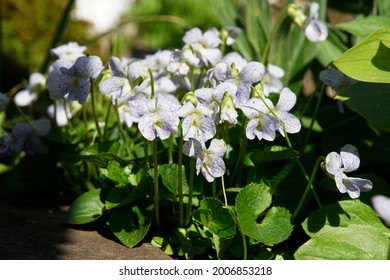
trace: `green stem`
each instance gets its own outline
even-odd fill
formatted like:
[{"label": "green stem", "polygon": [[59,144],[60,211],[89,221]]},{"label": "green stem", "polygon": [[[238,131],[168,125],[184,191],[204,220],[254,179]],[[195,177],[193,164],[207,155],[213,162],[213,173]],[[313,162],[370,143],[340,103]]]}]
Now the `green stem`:
[{"label": "green stem", "polygon": [[313,114],[308,132],[306,136],[303,144],[300,150],[300,153],[303,153],[308,142],[310,138],[311,134],[314,125],[315,119],[316,121],[317,116],[320,106],[324,90],[325,90],[325,85],[323,85],[319,93]]},{"label": "green stem", "polygon": [[178,185],[179,205],[179,225],[182,226],[183,226],[183,198],[182,179],[182,169],[183,149],[183,139],[182,135],[180,136],[179,145],[178,165]]},{"label": "green stem", "polygon": [[243,260],[246,260],[247,258],[247,244],[245,234],[244,234],[238,219],[235,212],[234,211],[231,207],[226,207],[230,213],[234,221],[238,228],[242,239],[243,247]]},{"label": "green stem", "polygon": [[45,59],[41,67],[40,72],[44,74],[47,70],[50,61],[51,55],[50,50],[56,46],[65,30],[67,22],[72,10],[75,0],[68,0],[68,2],[62,14],[62,17],[56,30],[55,36],[53,38],[48,51],[47,52]]},{"label": "green stem", "polygon": [[107,111],[105,119],[105,124],[103,134],[103,139],[105,140],[107,138],[108,128],[108,122],[111,108],[112,104],[111,99],[108,105]]},{"label": "green stem", "polygon": [[91,99],[92,113],[96,128],[98,135],[98,136],[100,143],[103,139],[102,138],[102,133],[101,133],[98,121],[95,105],[95,98],[93,81],[94,80],[90,79],[91,91]]},{"label": "green stem", "polygon": [[154,79],[152,70],[148,68],[149,76],[150,76],[151,90],[151,98],[154,98],[155,94]]},{"label": "green stem", "polygon": [[[129,156],[131,153],[130,148],[127,142],[127,137],[123,129],[123,127],[120,118],[119,113],[119,109],[118,100],[115,100],[115,111],[117,119],[118,128],[122,138],[128,154]],[[106,124],[107,126],[107,121]]]},{"label": "green stem", "polygon": [[222,176],[221,179],[222,189],[225,203],[225,207],[228,207],[227,197],[226,192],[224,180],[224,176]]},{"label": "green stem", "polygon": [[191,157],[190,160],[190,170],[189,187],[189,191],[188,202],[186,210],[186,215],[185,224],[188,224],[190,220],[192,212],[192,207],[193,189],[194,178],[195,168],[195,161],[196,159]]},{"label": "green stem", "polygon": [[[317,160],[315,164],[311,175],[309,179],[308,178],[308,183],[306,187],[305,191],[292,217],[295,218],[298,214],[303,206],[309,191],[311,190],[320,208],[322,208],[322,206],[318,197],[315,191],[312,183],[313,183],[316,173],[321,162],[325,160],[325,158],[324,156],[320,156]],[[300,163],[300,168],[304,171],[302,172],[307,173],[305,172],[302,165]],[[306,178],[308,176],[305,174]]]},{"label": "green stem", "polygon": [[158,170],[157,151],[157,138],[153,140],[153,158],[154,178],[154,202],[155,210],[156,224],[158,227],[160,222],[159,203],[159,195]]},{"label": "green stem", "polygon": [[169,164],[173,164],[173,138],[174,140],[173,135],[172,133],[169,138],[169,142],[168,157],[168,162]]},{"label": "green stem", "polygon": [[[298,157],[296,157],[295,160],[297,163],[301,171],[308,182],[308,185],[310,189],[311,189],[319,207],[322,208],[321,202],[320,201],[318,197],[312,184],[312,182],[314,179],[314,177],[312,181],[311,178],[309,178],[303,165]],[[285,138],[289,148],[292,149],[293,149],[292,145],[287,134],[284,122],[280,119],[276,113],[269,107],[263,98],[262,96],[261,99],[270,112],[279,120],[282,125],[284,133]],[[315,167],[318,168],[318,167],[319,166]]]},{"label": "green stem", "polygon": [[245,134],[245,128],[248,121],[247,119],[246,122],[243,127],[243,137],[241,137],[242,140],[240,144],[239,152],[238,156],[233,172],[232,176],[230,180],[230,185],[228,186],[232,187],[232,184],[234,184],[235,179],[237,175],[237,174],[241,174],[241,172],[243,165],[243,158],[246,152],[246,151],[248,140]]}]

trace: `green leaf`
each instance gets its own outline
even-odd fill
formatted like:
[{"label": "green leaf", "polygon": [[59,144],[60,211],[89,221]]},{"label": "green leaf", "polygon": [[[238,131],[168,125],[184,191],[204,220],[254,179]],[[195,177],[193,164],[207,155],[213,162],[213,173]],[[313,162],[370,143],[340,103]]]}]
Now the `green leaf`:
[{"label": "green leaf", "polygon": [[365,37],[378,30],[382,28],[384,28],[390,26],[390,18],[382,16],[370,16],[368,17],[359,18],[357,19],[352,21],[339,23],[336,27],[342,30],[352,34],[352,35],[361,37]]},{"label": "green leaf", "polygon": [[92,222],[96,220],[102,216],[104,205],[100,198],[100,189],[94,189],[96,190],[91,190],[79,196],[72,204],[68,212],[65,217],[65,222],[69,224],[84,224]]},{"label": "green leaf", "polygon": [[260,223],[257,221],[260,215],[271,205],[272,197],[268,189],[268,187],[262,184],[251,183],[241,190],[236,199],[236,210],[240,226],[244,234],[258,241],[270,246],[277,244],[285,240],[290,236],[293,227],[291,223],[291,215],[288,210],[281,207],[273,207],[269,209]]},{"label": "green leaf", "polygon": [[99,166],[106,167],[110,161],[116,161],[122,164],[129,164],[127,162],[117,155],[119,148],[120,143],[116,142],[106,142],[102,143],[97,143],[83,150],[78,157],[80,159],[89,162],[93,163]]},{"label": "green leaf", "polygon": [[334,65],[342,72],[353,79],[366,82],[390,83],[390,28],[383,28],[366,37],[363,41],[347,51],[334,61]]},{"label": "green leaf", "polygon": [[128,166],[124,167],[120,166],[119,162],[115,161],[111,161],[108,163],[107,170],[107,177],[111,180],[119,184],[120,185],[125,185],[129,183],[129,176],[131,172],[131,170]]},{"label": "green leaf", "polygon": [[135,202],[145,198],[149,195],[152,187],[152,183],[151,185],[149,180],[145,182],[140,184],[133,189],[126,186],[118,187],[111,189],[106,198],[105,205],[106,209],[111,209],[128,205]]},{"label": "green leaf", "polygon": [[388,109],[390,106],[390,84],[383,84],[359,82],[345,89],[338,93],[338,97],[343,99],[347,98],[344,102],[351,110],[357,113],[374,125],[385,131],[390,132],[390,110]]},{"label": "green leaf", "polygon": [[288,147],[277,146],[275,145],[273,146],[268,146],[263,149],[256,149],[250,150],[249,149],[248,154],[251,160],[254,164],[259,164],[268,162],[272,162],[292,159],[298,157],[298,152]]},{"label": "green leaf", "polygon": [[111,214],[108,223],[109,227],[115,236],[119,239],[121,243],[130,248],[136,246],[144,238],[148,231],[152,221],[153,213],[150,209],[141,209],[137,206],[132,207],[128,206],[118,209],[114,210]]},{"label": "green leaf", "polygon": [[216,199],[212,198],[205,198],[200,202],[200,206],[197,211],[194,212],[194,216],[196,220],[206,227],[213,233],[217,235],[221,238],[229,238],[235,236],[235,224],[230,214],[228,209],[224,208],[222,202]]},{"label": "green leaf", "polygon": [[338,260],[345,259],[364,259],[368,260],[375,259],[387,259],[390,247],[389,239],[390,235],[390,230],[383,225],[374,211],[368,206],[358,200],[348,200],[337,203],[321,209],[313,213],[302,224],[305,232],[312,238],[296,250],[295,259],[334,259]]}]

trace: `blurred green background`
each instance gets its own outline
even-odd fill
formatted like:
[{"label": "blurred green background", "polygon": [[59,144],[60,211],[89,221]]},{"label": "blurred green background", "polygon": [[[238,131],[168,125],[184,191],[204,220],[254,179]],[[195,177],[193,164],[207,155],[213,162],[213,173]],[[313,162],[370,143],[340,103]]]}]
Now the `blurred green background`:
[{"label": "blurred green background", "polygon": [[[218,27],[218,20],[208,0],[187,0],[183,1],[169,0],[141,0],[135,1],[129,0],[132,4],[130,9],[122,15],[122,24],[112,30],[101,34],[94,34],[90,32],[92,27],[89,22],[77,19],[73,16],[75,12],[76,2],[72,6],[72,12],[65,29],[57,45],[73,41],[88,47],[87,52],[101,56],[104,62],[112,51],[111,46],[114,39],[115,41],[117,55],[142,56],[146,53],[151,53],[161,48],[180,48],[184,32],[190,27],[197,26],[204,29],[214,26]],[[1,42],[0,91],[7,92],[14,86],[24,80],[28,79],[29,74],[34,71],[40,71],[64,11],[69,1],[65,0],[0,0],[1,28],[0,38]],[[166,15],[170,17],[160,17],[156,15]]]},{"label": "blurred green background", "polygon": [[[119,56],[143,56],[147,53],[152,53],[161,48],[180,48],[182,44],[182,37],[186,30],[196,26],[204,30],[210,27],[220,28],[220,20],[226,11],[214,7],[225,7],[224,2],[233,2],[242,18],[235,19],[236,25],[244,25],[245,11],[244,6],[251,1],[243,0],[146,0],[129,0],[132,4],[130,9],[123,15],[121,24],[109,31],[102,34],[94,34],[90,32],[92,26],[88,22],[70,17],[65,29],[56,45],[73,41],[88,47],[87,52],[101,56],[104,62],[112,54]],[[0,36],[1,44],[0,69],[0,91],[7,92],[15,85],[27,79],[30,73],[41,70],[66,6],[69,2],[65,0],[0,0],[1,30]],[[349,0],[343,1],[329,0],[327,5],[345,13],[366,14],[372,10],[373,0]],[[287,0],[261,0],[271,2],[275,13]],[[294,1],[304,3],[308,0]],[[73,6],[72,16],[76,5]],[[114,44],[115,50],[111,49]]]}]

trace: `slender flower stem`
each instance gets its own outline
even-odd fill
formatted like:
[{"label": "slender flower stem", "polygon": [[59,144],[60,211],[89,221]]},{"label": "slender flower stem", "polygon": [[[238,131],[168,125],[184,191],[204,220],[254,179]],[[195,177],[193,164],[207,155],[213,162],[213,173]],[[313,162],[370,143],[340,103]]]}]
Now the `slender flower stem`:
[{"label": "slender flower stem", "polygon": [[183,139],[182,135],[180,136],[179,145],[178,165],[178,185],[179,205],[179,225],[182,226],[183,226],[183,202],[183,198],[182,179],[182,169],[183,149]]},{"label": "slender flower stem", "polygon": [[103,133],[103,139],[105,140],[107,138],[108,128],[108,122],[110,114],[110,111],[112,106],[112,102],[110,101],[108,105],[107,111],[105,119],[105,125]]},{"label": "slender flower stem", "polygon": [[[127,142],[127,137],[123,129],[122,123],[120,119],[119,113],[119,109],[118,100],[115,100],[115,111],[117,119],[118,128],[122,138],[128,154],[129,156],[131,153],[130,148]],[[106,121],[106,125],[107,127],[107,123]]]},{"label": "slender flower stem", "polygon": [[245,234],[244,234],[240,224],[237,216],[233,208],[228,206],[229,207],[225,207],[230,213],[234,221],[238,228],[242,239],[243,247],[243,260],[246,260],[247,258],[247,244]]},{"label": "slender flower stem", "polygon": [[151,69],[148,69],[149,74],[150,78],[151,86],[151,98],[154,98],[155,97],[155,93],[154,80],[153,73]]},{"label": "slender flower stem", "polygon": [[186,215],[185,224],[188,224],[190,220],[192,212],[192,207],[193,189],[194,180],[195,166],[195,158],[191,157],[190,160],[190,170],[189,187],[189,191],[188,202],[186,210]]},{"label": "slender flower stem", "polygon": [[173,164],[173,138],[174,140],[173,135],[172,133],[169,138],[169,142],[168,157],[168,162],[169,164]]},{"label": "slender flower stem", "polygon": [[319,110],[322,99],[323,94],[325,89],[325,85],[323,84],[319,93],[313,114],[309,129],[304,141],[304,142],[300,150],[300,151],[302,154],[310,138],[313,127]]},{"label": "slender flower stem", "polygon": [[246,119],[246,122],[244,126],[243,127],[243,137],[241,138],[242,140],[240,144],[239,152],[235,167],[234,168],[232,176],[230,180],[230,185],[229,185],[231,188],[234,183],[236,176],[241,173],[241,170],[243,166],[243,159],[246,152],[246,151],[248,140],[245,134],[245,128],[248,121]]},{"label": "slender flower stem", "polygon": [[225,207],[228,207],[227,197],[226,192],[224,180],[224,176],[222,176],[221,179],[222,189],[225,203]]},{"label": "slender flower stem", "polygon": [[41,66],[40,72],[44,74],[47,70],[50,60],[51,56],[50,49],[54,48],[56,45],[60,40],[66,28],[67,23],[72,11],[73,5],[74,7],[75,0],[68,0],[68,2],[64,9],[64,12],[62,13],[62,17],[56,30],[56,32],[51,42],[49,49],[46,54],[45,60]]},{"label": "slender flower stem", "polygon": [[93,118],[95,123],[96,128],[98,135],[99,141],[101,142],[103,140],[99,125],[97,116],[96,112],[95,103],[95,98],[93,81],[94,80],[90,79],[91,91],[91,102]]},{"label": "slender flower stem", "polygon": [[325,160],[325,158],[324,156],[320,156],[317,160],[315,164],[311,175],[309,179],[304,193],[295,211],[292,216],[294,218],[297,216],[303,206],[309,191],[312,190],[315,198],[321,209],[322,206],[316,193],[314,190],[313,183],[316,173],[321,162]]},{"label": "slender flower stem", "polygon": [[156,224],[158,227],[160,223],[159,202],[159,195],[158,170],[157,151],[157,138],[153,140],[153,158],[154,178],[154,202],[155,210]]}]

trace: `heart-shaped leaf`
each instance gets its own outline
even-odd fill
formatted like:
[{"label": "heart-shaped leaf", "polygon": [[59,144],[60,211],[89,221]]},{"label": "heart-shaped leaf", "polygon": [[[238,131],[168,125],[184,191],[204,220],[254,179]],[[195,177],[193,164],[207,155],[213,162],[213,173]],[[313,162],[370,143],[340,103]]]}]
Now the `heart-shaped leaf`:
[{"label": "heart-shaped leaf", "polygon": [[287,239],[291,234],[293,226],[291,222],[291,215],[288,210],[281,207],[273,207],[269,209],[259,224],[258,222],[259,216],[271,205],[272,197],[266,185],[253,183],[248,185],[239,192],[236,199],[236,210],[239,224],[244,234],[258,241],[270,246],[277,244]]},{"label": "heart-shaped leaf", "polygon": [[131,248],[137,245],[144,238],[148,231],[151,224],[153,215],[153,211],[145,209],[141,209],[137,206],[127,206],[122,208],[114,210],[111,214],[108,223],[109,226],[114,235],[127,247]]}]

